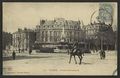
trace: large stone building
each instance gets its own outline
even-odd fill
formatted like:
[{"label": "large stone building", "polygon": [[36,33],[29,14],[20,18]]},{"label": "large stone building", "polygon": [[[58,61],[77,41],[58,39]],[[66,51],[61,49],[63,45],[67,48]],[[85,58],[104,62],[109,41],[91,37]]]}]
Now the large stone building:
[{"label": "large stone building", "polygon": [[12,44],[15,50],[21,50],[19,51],[30,50],[28,49],[32,48],[33,44],[34,46],[35,38],[35,32],[33,30],[24,28],[24,30],[20,29],[17,30],[19,31],[14,32],[12,37],[13,41]]},{"label": "large stone building", "polygon": [[89,24],[84,26],[84,30],[86,34],[86,39],[95,39],[97,35],[97,33],[99,30],[100,24],[98,23],[92,23],[94,24]]},{"label": "large stone building", "polygon": [[65,42],[69,43],[73,43],[77,41],[78,42],[80,42],[84,40],[85,34],[83,30],[82,30],[80,25],[80,21],[66,20],[63,18],[56,18],[53,20],[40,20],[40,24],[36,26],[36,39],[35,43],[39,44],[43,46],[50,47],[56,47],[53,45],[59,44],[59,43],[64,41]]}]

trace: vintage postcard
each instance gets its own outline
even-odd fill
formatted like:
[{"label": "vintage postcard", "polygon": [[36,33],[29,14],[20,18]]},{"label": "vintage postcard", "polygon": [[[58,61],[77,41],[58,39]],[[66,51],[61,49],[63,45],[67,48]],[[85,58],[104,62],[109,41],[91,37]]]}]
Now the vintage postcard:
[{"label": "vintage postcard", "polygon": [[118,27],[117,20],[118,16],[117,15],[117,2],[73,2],[68,2],[70,3],[64,2],[33,2],[35,3],[29,2],[4,2],[2,3],[3,15],[3,32],[2,30],[3,36],[3,49],[2,47],[3,55],[3,75],[81,75],[79,76],[86,75],[104,75],[117,76],[117,25]]}]

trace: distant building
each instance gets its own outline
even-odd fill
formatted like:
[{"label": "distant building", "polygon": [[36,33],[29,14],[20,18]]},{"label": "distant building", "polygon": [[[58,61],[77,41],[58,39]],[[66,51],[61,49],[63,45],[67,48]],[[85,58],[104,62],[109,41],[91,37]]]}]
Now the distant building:
[{"label": "distant building", "polygon": [[33,44],[34,46],[35,38],[35,32],[33,30],[29,29],[27,29],[25,28],[24,30],[20,29],[18,29],[18,31],[13,33],[12,38],[13,38],[12,42],[13,40],[12,44],[15,49],[15,50],[19,50],[20,48],[21,51],[28,50],[31,48],[32,48]]},{"label": "distant building", "polygon": [[97,33],[99,30],[100,24],[98,23],[92,23],[94,24],[89,24],[84,26],[84,29],[86,33],[86,39],[95,39],[97,35]]},{"label": "distant building", "polygon": [[84,40],[85,34],[83,30],[82,30],[80,25],[80,21],[66,20],[63,18],[56,18],[53,20],[40,20],[40,24],[36,26],[36,32],[35,30],[36,34],[36,39],[35,43],[36,43],[43,46],[50,47],[54,47],[54,45],[59,43],[60,42],[65,42],[69,43],[80,42]]}]

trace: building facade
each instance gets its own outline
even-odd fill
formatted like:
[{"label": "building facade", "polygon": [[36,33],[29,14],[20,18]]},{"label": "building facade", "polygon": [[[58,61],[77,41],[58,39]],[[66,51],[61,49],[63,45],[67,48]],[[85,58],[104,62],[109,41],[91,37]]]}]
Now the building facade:
[{"label": "building facade", "polygon": [[52,47],[52,44],[54,47],[54,44],[57,44],[63,40],[64,42],[73,43],[77,41],[78,42],[80,42],[84,39],[85,35],[84,31],[82,30],[80,25],[80,21],[66,20],[63,18],[56,18],[53,20],[40,20],[40,24],[36,26],[36,31],[35,29],[36,33],[36,39],[35,43],[42,44],[51,44],[49,45],[45,45],[51,47]]},{"label": "building facade", "polygon": [[94,24],[89,24],[84,26],[84,30],[86,34],[86,39],[93,39],[91,38],[95,39],[97,35],[97,33],[99,30],[100,24],[98,23],[92,23]]},{"label": "building facade", "polygon": [[12,38],[13,40],[12,44],[15,50],[21,50],[19,51],[30,50],[28,49],[32,48],[33,44],[34,46],[35,38],[35,32],[33,30],[29,29],[27,29],[25,28],[24,30],[20,29],[18,29],[18,31],[12,34]]}]

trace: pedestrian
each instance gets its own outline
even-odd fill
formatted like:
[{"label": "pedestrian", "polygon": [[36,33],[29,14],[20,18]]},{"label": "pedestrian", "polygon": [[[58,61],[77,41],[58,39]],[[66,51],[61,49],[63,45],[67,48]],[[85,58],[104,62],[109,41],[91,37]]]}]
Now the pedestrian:
[{"label": "pedestrian", "polygon": [[13,60],[15,60],[16,56],[16,54],[14,50],[12,54]]},{"label": "pedestrian", "polygon": [[101,50],[100,53],[100,59],[105,59],[106,55],[105,50]]},{"label": "pedestrian", "polygon": [[19,52],[20,54],[20,50],[19,48]]},{"label": "pedestrian", "polygon": [[103,59],[107,58],[106,57],[106,54],[104,49],[103,51]]},{"label": "pedestrian", "polygon": [[32,53],[32,49],[30,49],[29,52],[30,55]]}]

